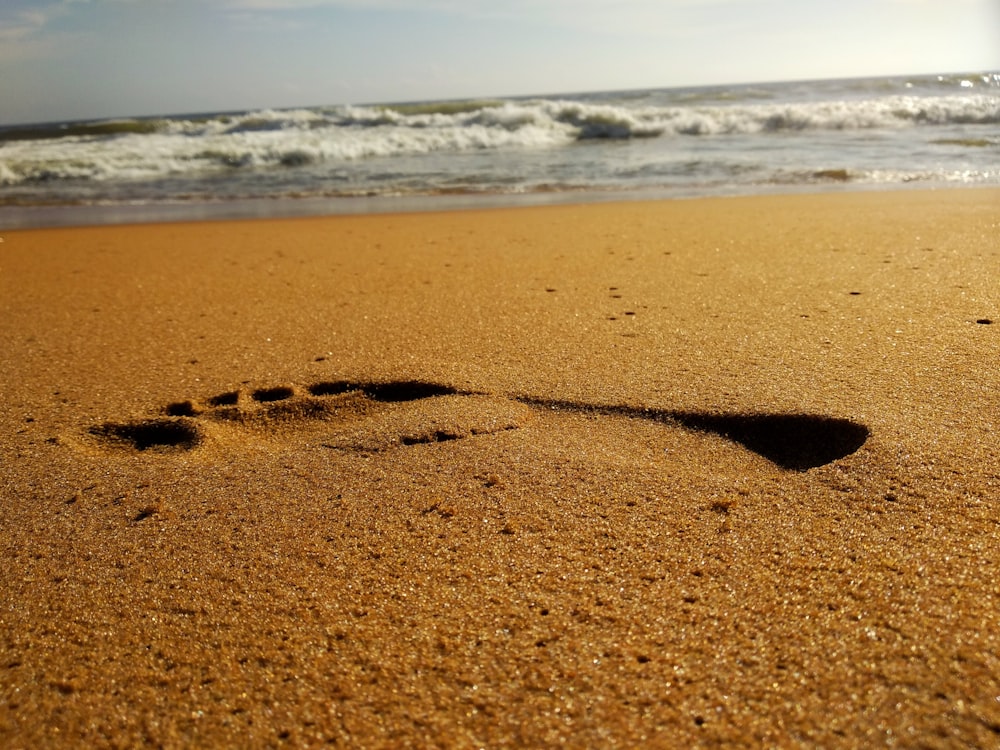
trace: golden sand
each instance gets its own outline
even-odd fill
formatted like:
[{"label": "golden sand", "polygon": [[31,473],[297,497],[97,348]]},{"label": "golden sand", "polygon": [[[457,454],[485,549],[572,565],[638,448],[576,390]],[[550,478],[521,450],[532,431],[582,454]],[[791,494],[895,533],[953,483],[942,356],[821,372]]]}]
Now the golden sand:
[{"label": "golden sand", "polygon": [[981,189],[632,203],[425,214],[38,230],[4,233],[0,253],[0,736],[1,746],[345,746],[390,747],[990,746],[1000,745],[1000,191]]}]

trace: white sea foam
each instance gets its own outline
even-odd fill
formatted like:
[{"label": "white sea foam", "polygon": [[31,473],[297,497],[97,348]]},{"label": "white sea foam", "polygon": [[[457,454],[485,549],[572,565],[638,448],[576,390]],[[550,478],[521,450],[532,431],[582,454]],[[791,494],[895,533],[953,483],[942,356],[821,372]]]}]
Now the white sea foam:
[{"label": "white sea foam", "polygon": [[[776,85],[739,88],[631,92],[562,97],[381,106],[338,106],[53,126],[0,130],[0,201],[34,198],[77,200],[82,186],[102,200],[111,194],[154,198],[171,189],[187,195],[213,194],[223,185],[234,195],[344,193],[467,189],[516,190],[689,184],[808,181],[841,174],[844,181],[997,181],[997,149],[977,128],[1000,125],[1000,75],[983,75]],[[613,150],[614,143],[630,143],[628,151]],[[877,151],[869,143],[881,139]]]}]

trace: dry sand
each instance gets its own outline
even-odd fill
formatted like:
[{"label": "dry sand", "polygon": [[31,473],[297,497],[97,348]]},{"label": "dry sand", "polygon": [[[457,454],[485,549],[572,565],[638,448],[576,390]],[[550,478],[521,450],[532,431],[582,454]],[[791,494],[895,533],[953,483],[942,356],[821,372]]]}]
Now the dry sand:
[{"label": "dry sand", "polygon": [[1000,741],[1000,284],[1000,191],[960,190],[698,200],[419,214],[6,232],[0,254],[0,745],[7,746],[547,746],[996,746]]}]

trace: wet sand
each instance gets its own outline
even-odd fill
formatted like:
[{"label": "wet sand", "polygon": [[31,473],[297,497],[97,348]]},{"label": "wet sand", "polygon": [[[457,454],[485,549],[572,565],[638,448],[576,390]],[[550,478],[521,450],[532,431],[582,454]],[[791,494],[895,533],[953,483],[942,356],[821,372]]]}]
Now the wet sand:
[{"label": "wet sand", "polygon": [[1000,742],[1000,285],[1000,191],[960,190],[715,199],[414,214],[5,231],[0,253],[0,746],[547,746],[991,746]]}]

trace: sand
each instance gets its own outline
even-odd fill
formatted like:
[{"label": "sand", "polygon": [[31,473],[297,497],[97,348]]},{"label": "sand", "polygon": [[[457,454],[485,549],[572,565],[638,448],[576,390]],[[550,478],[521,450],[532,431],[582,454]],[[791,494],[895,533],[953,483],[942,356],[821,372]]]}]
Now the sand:
[{"label": "sand", "polygon": [[0,746],[321,746],[381,747],[996,746],[1000,741],[1000,367],[1000,190],[958,189],[625,203],[440,213],[6,231],[0,250]]}]

